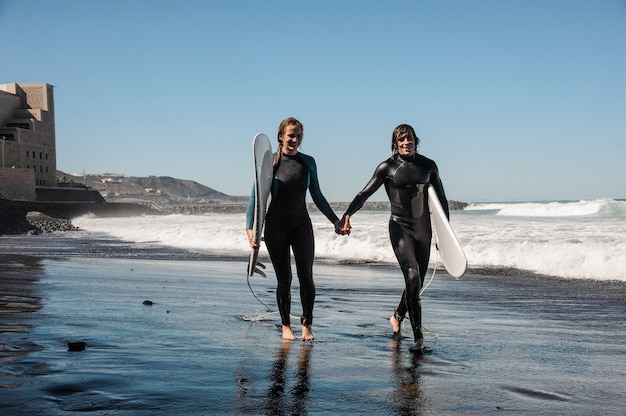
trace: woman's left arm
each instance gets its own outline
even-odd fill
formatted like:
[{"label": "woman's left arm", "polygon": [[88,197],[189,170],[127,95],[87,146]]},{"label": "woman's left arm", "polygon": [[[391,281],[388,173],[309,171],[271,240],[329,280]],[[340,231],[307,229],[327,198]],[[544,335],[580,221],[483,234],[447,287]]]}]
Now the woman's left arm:
[{"label": "woman's left arm", "polygon": [[322,193],[320,187],[318,179],[316,163],[314,159],[311,156],[308,164],[309,164],[310,175],[309,188],[310,193],[315,204],[326,217],[336,226],[339,219],[332,209],[330,205]]}]

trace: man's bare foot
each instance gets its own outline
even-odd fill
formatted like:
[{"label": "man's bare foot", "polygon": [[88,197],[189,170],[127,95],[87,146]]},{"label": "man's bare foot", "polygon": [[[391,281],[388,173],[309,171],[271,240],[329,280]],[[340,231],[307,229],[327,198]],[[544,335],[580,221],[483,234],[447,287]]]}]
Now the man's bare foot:
[{"label": "man's bare foot", "polygon": [[312,332],[311,331],[311,327],[309,326],[303,325],[302,328],[302,340],[305,341],[312,341],[314,338],[314,336]]},{"label": "man's bare foot", "polygon": [[401,329],[400,326],[400,322],[394,317],[396,316],[391,316],[389,319],[390,325],[391,323],[393,334],[394,332],[394,336],[399,336],[400,334]]},{"label": "man's bare foot", "polygon": [[285,340],[292,341],[296,339],[291,328],[291,326],[285,325],[283,325],[282,328],[282,339]]}]

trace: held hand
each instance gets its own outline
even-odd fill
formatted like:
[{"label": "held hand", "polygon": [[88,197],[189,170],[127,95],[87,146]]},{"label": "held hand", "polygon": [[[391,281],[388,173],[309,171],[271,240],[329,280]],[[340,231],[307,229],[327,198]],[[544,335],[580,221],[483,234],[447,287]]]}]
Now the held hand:
[{"label": "held hand", "polygon": [[343,224],[342,220],[338,220],[334,225],[335,226],[335,230],[336,234],[343,235],[344,235],[342,231]]},{"label": "held hand", "polygon": [[250,246],[252,249],[257,248],[257,244],[255,242],[253,231],[252,229],[247,229],[246,232]]},{"label": "held hand", "polygon": [[351,229],[350,223],[349,220],[350,216],[348,215],[344,215],[340,221],[336,224],[336,232],[341,235],[350,235]]},{"label": "held hand", "polygon": [[342,230],[345,234],[349,235],[351,232],[352,226],[351,228],[350,221],[350,216],[348,215],[344,215],[343,220],[343,226]]}]

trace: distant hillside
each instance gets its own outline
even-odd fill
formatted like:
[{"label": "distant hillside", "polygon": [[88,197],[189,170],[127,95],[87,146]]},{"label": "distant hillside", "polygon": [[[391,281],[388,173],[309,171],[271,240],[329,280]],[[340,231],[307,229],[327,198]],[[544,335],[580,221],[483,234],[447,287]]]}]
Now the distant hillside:
[{"label": "distant hillside", "polygon": [[[118,202],[148,204],[155,204],[163,208],[165,212],[186,213],[223,212],[244,212],[249,196],[230,196],[194,181],[178,179],[166,176],[135,177],[118,174],[106,174],[72,175],[58,171],[57,176],[60,182],[70,182],[83,184],[98,191],[107,202]],[[389,210],[389,201],[383,202],[367,202],[362,209],[369,210]],[[348,202],[335,202],[330,205],[339,213],[347,210]],[[462,209],[468,204],[462,202],[454,201],[448,201],[451,210]],[[317,207],[312,204],[308,204],[310,211],[316,211]]]},{"label": "distant hillside", "polygon": [[247,197],[230,196],[194,181],[162,176],[137,177],[118,174],[103,174],[73,175],[58,171],[57,176],[60,182],[70,182],[83,184],[98,191],[104,198],[108,202],[154,203],[161,206],[174,205],[207,204],[233,204],[247,202]]}]

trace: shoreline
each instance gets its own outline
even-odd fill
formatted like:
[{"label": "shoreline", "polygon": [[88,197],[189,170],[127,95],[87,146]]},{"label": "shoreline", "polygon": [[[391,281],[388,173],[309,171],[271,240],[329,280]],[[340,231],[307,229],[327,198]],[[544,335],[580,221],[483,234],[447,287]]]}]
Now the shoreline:
[{"label": "shoreline", "polygon": [[[181,248],[170,247],[147,243],[141,244],[115,239],[96,237],[91,241],[100,248],[89,249],[83,248],[80,253],[69,252],[64,249],[54,249],[59,244],[71,244],[75,237],[71,237],[71,232],[90,233],[75,227],[73,230],[57,230],[51,229],[44,232],[8,234],[0,237],[0,255],[18,255],[22,254],[45,258],[62,256],[77,257],[97,258],[105,251],[114,258],[125,259],[130,258],[148,260],[169,260],[247,262],[250,253],[244,253],[226,256],[222,254],[215,254],[196,252]],[[519,279],[536,282],[545,280],[564,283],[593,282],[603,285],[614,285],[619,290],[626,286],[626,280],[601,278],[596,279],[586,278],[566,277],[539,273],[523,269],[500,266],[474,266],[470,264],[465,275],[459,281],[466,280],[466,276],[471,275],[482,278],[488,279],[492,276],[503,279]],[[385,273],[391,271],[399,271],[397,263],[375,262],[337,262],[333,259],[328,259],[316,256],[315,267],[354,267],[360,270],[380,271]],[[448,275],[444,267],[440,262],[437,267],[436,279]],[[128,255],[117,256],[113,253],[121,247],[128,251]],[[70,222],[61,221],[57,223],[53,217],[51,222],[57,224],[61,227],[68,225],[73,227]],[[426,276],[426,283],[430,278],[434,266],[430,264]],[[34,215],[43,222],[47,222],[47,217]],[[260,258],[266,265],[269,261],[268,256]],[[63,235],[68,232],[67,238]]]}]

